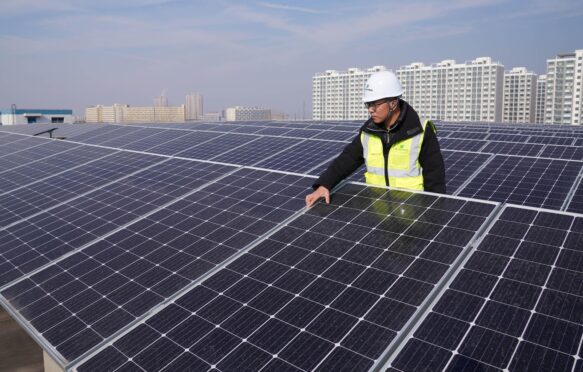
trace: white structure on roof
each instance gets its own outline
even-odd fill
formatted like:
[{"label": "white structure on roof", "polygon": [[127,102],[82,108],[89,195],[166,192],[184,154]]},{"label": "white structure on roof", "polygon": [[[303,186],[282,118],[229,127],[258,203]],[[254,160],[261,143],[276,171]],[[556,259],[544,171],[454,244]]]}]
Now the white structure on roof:
[{"label": "white structure on roof", "polygon": [[365,70],[355,68],[351,68],[346,71],[327,70],[322,73],[316,73],[312,79],[312,120],[364,120],[369,117],[368,112],[364,106],[362,99],[365,83],[372,73],[386,70],[385,66],[375,66]]},{"label": "white structure on roof", "polygon": [[583,89],[583,48],[570,53],[560,54],[551,59],[547,59],[547,72],[545,112],[544,123],[561,124],[575,124],[579,125],[582,123],[583,107],[583,101],[581,96]]},{"label": "white structure on roof", "polygon": [[509,123],[533,123],[535,120],[535,115],[536,81],[537,75],[523,67],[516,67],[511,70],[504,73],[503,108],[503,114],[502,121]]},{"label": "white structure on roof", "polygon": [[480,57],[468,62],[459,64],[452,60],[444,60],[438,63],[427,66],[419,62],[413,63],[396,70],[405,91],[402,97],[413,106],[422,118],[456,121],[479,121],[500,122],[502,117],[504,66],[497,62],[492,62],[491,57]]},{"label": "white structure on roof", "polygon": [[537,79],[536,86],[536,93],[535,114],[535,118],[534,123],[544,123],[545,115],[546,90],[547,75],[539,75]]}]

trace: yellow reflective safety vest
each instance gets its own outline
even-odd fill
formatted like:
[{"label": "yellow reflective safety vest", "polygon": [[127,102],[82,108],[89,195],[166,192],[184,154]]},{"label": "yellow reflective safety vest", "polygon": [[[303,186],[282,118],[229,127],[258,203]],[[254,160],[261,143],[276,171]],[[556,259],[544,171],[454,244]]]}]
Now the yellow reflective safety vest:
[{"label": "yellow reflective safety vest", "polygon": [[[383,145],[380,137],[361,131],[361,140],[366,166],[365,180],[367,184],[387,186],[416,190],[424,190],[423,181],[422,168],[419,162],[419,156],[423,141],[426,128],[428,124],[435,132],[435,126],[428,120],[424,120],[422,124],[423,131],[412,137],[393,144],[388,151],[388,160],[385,164],[385,155],[383,152]],[[387,171],[388,177],[388,186],[386,182],[385,171]]]}]

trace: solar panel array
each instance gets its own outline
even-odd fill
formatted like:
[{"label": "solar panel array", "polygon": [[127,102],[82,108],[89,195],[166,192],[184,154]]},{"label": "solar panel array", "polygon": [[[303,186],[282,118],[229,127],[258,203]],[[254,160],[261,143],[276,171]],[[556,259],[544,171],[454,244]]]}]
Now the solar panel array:
[{"label": "solar panel array", "polygon": [[[330,205],[319,203],[306,211],[303,200],[313,181],[356,134],[361,122],[238,122],[141,125],[58,126],[67,142],[29,136],[30,128],[0,133],[0,302],[62,368],[82,371],[121,370],[402,370],[559,370],[583,368],[582,270],[580,253],[583,241],[582,129],[564,126],[505,125],[488,123],[437,123],[450,196],[374,188],[356,183],[342,183],[335,191]],[[363,166],[348,181],[363,181]]]}]

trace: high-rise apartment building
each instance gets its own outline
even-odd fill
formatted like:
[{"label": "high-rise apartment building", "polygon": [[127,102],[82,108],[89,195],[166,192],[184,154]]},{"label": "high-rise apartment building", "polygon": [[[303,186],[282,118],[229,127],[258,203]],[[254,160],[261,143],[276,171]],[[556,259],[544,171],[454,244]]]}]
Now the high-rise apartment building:
[{"label": "high-rise apartment building", "polygon": [[544,123],[545,117],[546,88],[546,75],[539,75],[537,79],[536,86],[536,92],[535,115],[535,123]]},{"label": "high-rise apartment building", "polygon": [[545,112],[544,123],[561,124],[582,124],[583,102],[581,96],[583,89],[583,74],[582,70],[583,58],[583,48],[572,53],[560,54],[553,58],[547,60],[547,72]]},{"label": "high-rise apartment building", "polygon": [[225,109],[225,114],[224,116],[226,121],[264,121],[271,120],[271,110],[269,109],[254,107],[250,107],[236,106]]},{"label": "high-rise apartment building", "polygon": [[491,57],[482,57],[471,61],[459,64],[452,60],[445,60],[439,63],[427,66],[422,63],[414,63],[400,68],[396,73],[400,80],[405,91],[403,96],[417,111],[421,118],[457,121],[479,121],[500,122],[502,117],[504,66],[497,62],[492,62]]},{"label": "high-rise apartment building", "polygon": [[385,66],[375,66],[365,70],[355,68],[351,68],[345,71],[328,70],[322,73],[318,73],[313,76],[312,82],[313,86],[312,107],[312,120],[363,120],[369,117],[368,113],[363,104],[362,99],[365,83],[372,73],[386,70]]},{"label": "high-rise apartment building", "polygon": [[533,123],[535,118],[536,79],[537,75],[523,67],[516,67],[511,70],[504,73],[503,106],[503,122],[512,123]]},{"label": "high-rise apartment building", "polygon": [[186,110],[186,120],[200,120],[203,115],[203,95],[197,92],[192,92],[186,96],[186,102],[185,106]]},{"label": "high-rise apartment building", "polygon": [[168,101],[166,95],[165,89],[164,89],[159,97],[154,98],[154,107],[168,107]]}]

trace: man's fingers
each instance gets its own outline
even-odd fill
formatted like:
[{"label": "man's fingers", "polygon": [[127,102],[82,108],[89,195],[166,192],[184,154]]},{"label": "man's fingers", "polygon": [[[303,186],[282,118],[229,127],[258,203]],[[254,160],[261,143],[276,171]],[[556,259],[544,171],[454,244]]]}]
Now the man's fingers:
[{"label": "man's fingers", "polygon": [[327,204],[330,204],[330,195],[327,191],[324,195],[325,200]]}]

